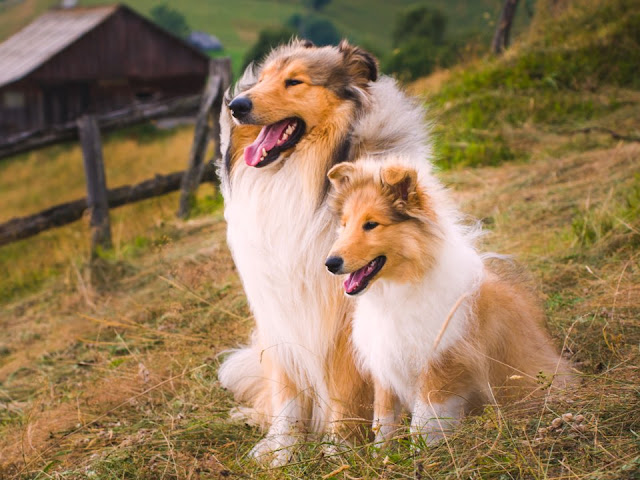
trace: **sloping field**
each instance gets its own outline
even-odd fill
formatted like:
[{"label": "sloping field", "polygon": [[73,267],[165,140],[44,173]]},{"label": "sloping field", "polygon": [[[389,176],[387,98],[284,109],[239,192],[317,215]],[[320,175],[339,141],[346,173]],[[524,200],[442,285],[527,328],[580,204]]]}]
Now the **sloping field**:
[{"label": "sloping field", "polygon": [[[618,144],[585,152],[541,159],[525,164],[451,172],[442,176],[453,187],[466,212],[483,219],[489,229],[484,241],[487,249],[511,253],[529,267],[542,289],[554,337],[583,374],[579,389],[542,407],[523,404],[500,409],[489,406],[482,416],[467,419],[459,433],[446,444],[415,455],[406,446],[386,460],[372,457],[366,445],[343,458],[323,459],[315,443],[302,450],[299,464],[280,471],[261,471],[245,455],[260,432],[228,419],[228,409],[234,404],[216,382],[217,355],[247,338],[252,321],[224,240],[224,224],[218,214],[166,226],[172,238],[125,262],[106,262],[99,278],[89,279],[82,271],[66,276],[30,296],[4,305],[0,314],[0,478],[55,478],[210,478],[218,475],[275,478],[318,478],[345,464],[352,478],[387,476],[410,477],[420,470],[425,478],[467,478],[473,474],[509,478],[628,478],[639,466],[638,427],[640,272],[637,223],[620,228],[585,248],[575,226],[577,219],[612,211],[621,198],[640,193],[640,144]],[[585,415],[585,431],[574,431],[568,426],[542,436],[537,431],[565,412]]]}]

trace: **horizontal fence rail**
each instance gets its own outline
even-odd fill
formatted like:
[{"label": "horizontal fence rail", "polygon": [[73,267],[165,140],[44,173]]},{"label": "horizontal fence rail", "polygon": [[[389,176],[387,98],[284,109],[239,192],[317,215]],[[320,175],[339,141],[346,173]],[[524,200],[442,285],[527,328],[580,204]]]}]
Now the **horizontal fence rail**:
[{"label": "horizontal fence rail", "polygon": [[[35,235],[50,228],[62,226],[81,219],[88,207],[87,197],[77,200],[57,205],[32,215],[12,219],[0,225],[0,246]],[[180,190],[181,182],[185,172],[180,171],[164,175],[157,175],[153,178],[134,185],[127,185],[107,190],[107,197],[109,208],[117,207]],[[201,181],[218,183],[212,166],[205,169]]]},{"label": "horizontal fence rail", "polygon": [[[202,96],[198,94],[168,100],[160,102],[148,103],[134,106],[104,114],[95,116],[99,127],[102,132],[111,131],[149,121],[171,116],[191,115],[198,111]],[[0,159],[6,157],[61,142],[78,139],[78,133],[77,124],[75,120],[49,129],[25,132],[9,136],[4,138],[0,137]]]}]

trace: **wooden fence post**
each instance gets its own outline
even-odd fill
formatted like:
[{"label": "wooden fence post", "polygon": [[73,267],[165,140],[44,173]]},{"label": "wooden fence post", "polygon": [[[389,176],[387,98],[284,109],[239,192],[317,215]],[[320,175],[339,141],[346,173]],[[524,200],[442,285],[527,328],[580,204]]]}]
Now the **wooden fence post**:
[{"label": "wooden fence post", "polygon": [[511,27],[513,22],[518,2],[518,0],[505,0],[497,26],[492,41],[492,45],[491,47],[494,54],[499,55],[508,47]]},{"label": "wooden fence post", "polygon": [[[216,154],[219,155],[219,118],[224,92],[230,83],[231,71],[230,58],[211,59],[209,78],[202,99],[196,122],[193,142],[189,157],[189,162],[182,181],[178,216],[183,219],[188,216],[193,203],[195,192],[201,180],[206,165],[203,161],[209,141],[213,136],[216,140]],[[212,118],[213,126],[208,122]]]},{"label": "wooden fence post", "polygon": [[78,131],[83,153],[84,168],[87,185],[87,202],[90,213],[91,239],[91,257],[95,258],[98,247],[108,249],[112,246],[108,203],[100,131],[95,117],[90,115],[84,115],[77,120]]}]

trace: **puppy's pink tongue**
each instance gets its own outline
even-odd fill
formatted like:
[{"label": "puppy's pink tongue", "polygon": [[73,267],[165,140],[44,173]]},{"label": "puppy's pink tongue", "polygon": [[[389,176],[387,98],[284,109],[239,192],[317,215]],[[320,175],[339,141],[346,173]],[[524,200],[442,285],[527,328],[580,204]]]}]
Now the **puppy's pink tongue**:
[{"label": "puppy's pink tongue", "polygon": [[356,290],[360,285],[365,275],[366,266],[350,274],[349,274],[347,278],[344,282],[344,286],[346,293],[350,293]]},{"label": "puppy's pink tongue", "polygon": [[264,126],[256,140],[244,149],[244,158],[247,165],[251,166],[255,166],[259,164],[263,155],[263,150],[268,152],[275,147],[279,139],[291,121],[288,118],[274,124]]}]

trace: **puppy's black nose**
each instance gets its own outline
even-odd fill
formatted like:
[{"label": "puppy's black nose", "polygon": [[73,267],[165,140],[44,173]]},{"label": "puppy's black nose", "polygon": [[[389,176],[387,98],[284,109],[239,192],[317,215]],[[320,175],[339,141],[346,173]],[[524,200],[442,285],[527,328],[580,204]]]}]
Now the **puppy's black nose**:
[{"label": "puppy's black nose", "polygon": [[343,259],[341,257],[335,256],[331,256],[326,260],[325,265],[330,272],[334,274],[338,273],[342,267],[344,263]]},{"label": "puppy's black nose", "polygon": [[240,96],[231,101],[228,107],[232,111],[232,115],[237,118],[240,119],[246,116],[250,112],[252,108],[252,102],[248,97],[244,97]]}]

